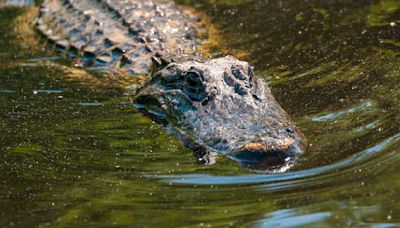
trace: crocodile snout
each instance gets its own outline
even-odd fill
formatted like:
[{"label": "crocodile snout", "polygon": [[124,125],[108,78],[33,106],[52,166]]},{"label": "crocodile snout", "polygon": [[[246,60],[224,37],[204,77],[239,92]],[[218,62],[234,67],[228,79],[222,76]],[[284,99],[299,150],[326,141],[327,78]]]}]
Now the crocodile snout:
[{"label": "crocodile snout", "polygon": [[242,166],[253,171],[261,173],[282,172],[289,168],[295,159],[297,157],[304,152],[303,146],[299,144],[293,139],[288,137],[289,138],[277,139],[272,139],[265,142],[251,142],[245,145],[231,155],[232,158],[240,162]]}]

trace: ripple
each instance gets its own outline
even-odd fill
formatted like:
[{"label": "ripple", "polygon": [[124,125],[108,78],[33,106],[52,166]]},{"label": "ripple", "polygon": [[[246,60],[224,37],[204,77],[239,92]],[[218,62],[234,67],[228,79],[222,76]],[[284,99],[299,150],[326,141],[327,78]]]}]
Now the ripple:
[{"label": "ripple", "polygon": [[[269,190],[281,190],[291,188],[299,185],[312,184],[316,181],[315,176],[319,176],[321,180],[329,182],[328,177],[333,176],[341,175],[346,172],[365,166],[372,166],[372,164],[367,163],[368,160],[382,153],[389,151],[400,143],[400,133],[381,141],[377,144],[347,158],[333,164],[310,169],[292,172],[276,174],[254,174],[239,176],[216,176],[204,174],[163,175],[156,177],[161,178],[163,182],[178,184],[197,185],[227,185],[246,184],[269,183],[263,186],[265,188]],[[383,158],[373,160],[373,163],[379,163]],[[341,170],[340,173],[336,171]]]},{"label": "ripple", "polygon": [[64,90],[33,90],[32,92],[35,94],[39,93],[43,93],[54,94],[64,93]]},{"label": "ripple", "polygon": [[13,90],[1,89],[0,88],[0,93],[14,93],[17,91]]},{"label": "ripple", "polygon": [[363,102],[362,102],[351,107],[345,110],[327,113],[323,113],[308,117],[307,118],[314,122],[334,121],[335,120],[345,117],[345,116],[350,114],[354,114],[358,112],[366,112],[374,110],[376,110],[376,104],[371,100],[367,100]]},{"label": "ripple", "polygon": [[53,57],[49,57],[33,58],[27,60],[30,62],[39,62],[46,61],[57,60],[61,57],[57,56],[51,56]]},{"label": "ripple", "polygon": [[[68,75],[79,80],[74,73],[43,65],[41,61],[55,60],[46,44],[20,49],[17,37],[3,36],[0,55],[5,61],[0,67],[3,81],[0,100],[0,140],[2,184],[0,197],[5,206],[0,212],[0,226],[166,226],[254,226],[259,227],[290,226],[365,226],[380,227],[395,226],[399,221],[400,179],[399,70],[398,30],[399,2],[394,0],[376,1],[343,1],[339,4],[325,1],[303,1],[300,5],[295,1],[209,1],[203,5],[215,3],[208,12],[221,30],[224,45],[215,49],[214,53],[231,53],[240,59],[247,60],[231,47],[249,51],[248,62],[270,79],[275,96],[296,121],[312,145],[290,172],[277,174],[251,174],[226,157],[219,158],[216,165],[206,166],[197,164],[190,151],[171,135],[132,108],[127,99],[113,89],[101,88],[83,88],[88,82],[77,83],[63,80]],[[17,23],[8,23],[11,16],[7,11],[0,22],[5,33],[21,30]],[[96,72],[108,71],[107,66],[84,69]],[[34,90],[41,88],[65,88],[65,90]],[[33,91],[42,95],[25,96]],[[24,41],[29,36],[20,35]],[[368,27],[363,26],[366,17]]]},{"label": "ripple", "polygon": [[81,102],[77,104],[80,106],[103,106],[106,104],[99,102]]},{"label": "ripple", "polygon": [[332,216],[332,213],[328,212],[311,213],[303,215],[299,215],[295,210],[291,209],[284,209],[282,210],[278,210],[271,213],[266,214],[266,218],[255,223],[255,227],[286,227],[303,226],[322,221]]}]

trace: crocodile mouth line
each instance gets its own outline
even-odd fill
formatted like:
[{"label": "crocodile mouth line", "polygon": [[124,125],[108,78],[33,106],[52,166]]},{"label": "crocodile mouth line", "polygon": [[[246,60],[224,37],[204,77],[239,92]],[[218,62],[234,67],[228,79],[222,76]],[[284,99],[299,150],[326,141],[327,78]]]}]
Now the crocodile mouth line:
[{"label": "crocodile mouth line", "polygon": [[292,165],[299,155],[303,153],[303,151],[293,140],[289,139],[280,147],[275,146],[269,147],[264,144],[260,143],[250,143],[233,153],[230,157],[235,160],[239,162],[241,166],[254,172],[261,173],[272,173],[286,171]]}]

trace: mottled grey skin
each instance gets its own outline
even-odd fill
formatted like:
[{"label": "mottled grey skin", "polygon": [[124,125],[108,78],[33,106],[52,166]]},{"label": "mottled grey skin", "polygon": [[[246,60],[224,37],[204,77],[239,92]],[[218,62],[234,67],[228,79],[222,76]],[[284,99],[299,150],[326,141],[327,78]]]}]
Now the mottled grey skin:
[{"label": "mottled grey skin", "polygon": [[152,80],[139,90],[134,100],[137,106],[159,119],[164,119],[175,133],[207,163],[213,163],[213,154],[223,154],[239,161],[243,166],[258,172],[276,172],[285,171],[305,149],[306,142],[302,134],[291,121],[287,114],[275,100],[265,82],[254,77],[252,68],[248,63],[229,56],[216,59],[207,59],[196,53],[196,30],[197,18],[186,14],[171,1],[159,0],[124,0],[120,1],[102,0],[45,0],[38,21],[38,30],[60,47],[75,55],[77,63],[82,66],[101,66],[115,72],[127,72],[131,74],[145,74],[151,72]]},{"label": "mottled grey skin", "polygon": [[275,100],[265,81],[254,77],[252,68],[248,63],[229,56],[210,60],[175,62],[170,63],[163,69],[155,73],[150,83],[140,90],[135,99],[137,103],[151,113],[167,120],[170,125],[187,141],[192,142],[195,148],[203,147],[207,151],[229,156],[237,160],[246,167],[259,172],[274,172],[283,171],[290,167],[295,159],[303,152],[306,146],[304,136],[291,121],[287,114]]}]

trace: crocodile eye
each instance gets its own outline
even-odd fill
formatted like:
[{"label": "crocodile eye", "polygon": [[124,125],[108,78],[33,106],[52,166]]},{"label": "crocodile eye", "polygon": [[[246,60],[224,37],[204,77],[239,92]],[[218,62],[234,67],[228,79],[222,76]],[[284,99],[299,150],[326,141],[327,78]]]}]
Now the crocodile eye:
[{"label": "crocodile eye", "polygon": [[190,69],[186,74],[185,80],[186,82],[184,88],[184,89],[192,99],[197,101],[202,100],[202,99],[205,95],[204,90],[205,92],[205,87],[203,83],[202,72],[198,72],[200,71],[194,69]]},{"label": "crocodile eye", "polygon": [[197,87],[202,85],[202,79],[201,75],[198,71],[192,70],[187,72],[186,77],[187,85],[190,87]]}]

